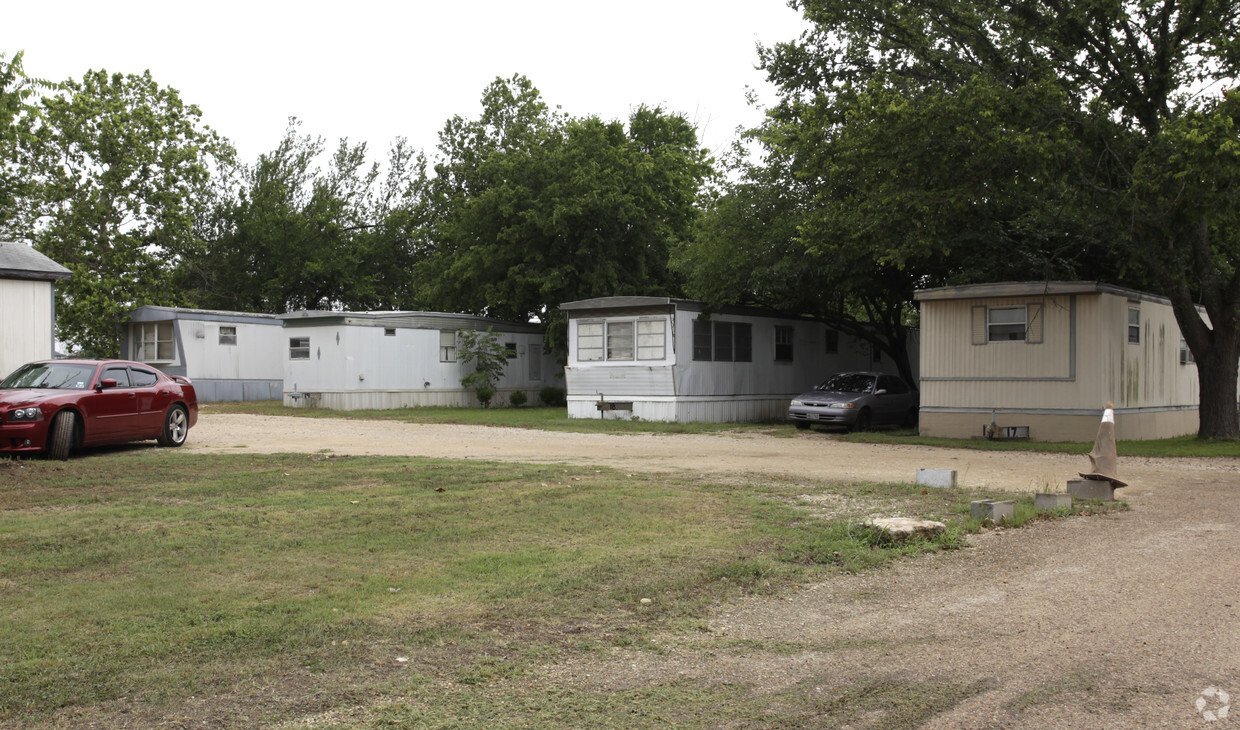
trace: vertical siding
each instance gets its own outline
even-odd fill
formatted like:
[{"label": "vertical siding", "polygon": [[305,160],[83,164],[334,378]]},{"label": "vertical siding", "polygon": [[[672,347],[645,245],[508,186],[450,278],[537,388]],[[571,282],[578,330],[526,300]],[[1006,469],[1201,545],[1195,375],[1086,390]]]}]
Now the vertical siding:
[{"label": "vertical siding", "polygon": [[52,288],[51,282],[8,279],[0,279],[0,359],[0,379],[26,362],[49,358],[53,355]]}]

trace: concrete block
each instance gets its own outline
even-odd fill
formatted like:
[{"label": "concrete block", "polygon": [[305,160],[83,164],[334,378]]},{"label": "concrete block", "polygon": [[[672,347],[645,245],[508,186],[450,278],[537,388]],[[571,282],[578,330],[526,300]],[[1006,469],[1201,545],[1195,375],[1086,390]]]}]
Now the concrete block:
[{"label": "concrete block", "polygon": [[1014,502],[1010,500],[986,500],[971,501],[970,510],[972,517],[984,520],[990,520],[996,524],[1014,519]]},{"label": "concrete block", "polygon": [[916,476],[916,485],[940,488],[950,488],[956,486],[957,473],[955,470],[935,469],[926,469],[918,468]]},{"label": "concrete block", "polygon": [[866,523],[890,535],[895,541],[900,542],[912,537],[930,538],[946,530],[946,526],[943,522],[906,518],[874,518]]},{"label": "concrete block", "polygon": [[1070,496],[1077,499],[1111,501],[1115,500],[1114,494],[1115,488],[1109,481],[1089,479],[1070,479],[1067,483],[1067,491]]},{"label": "concrete block", "polygon": [[1040,512],[1045,511],[1054,511],[1072,506],[1072,495],[1059,493],[1040,493],[1035,495],[1034,503],[1035,509]]}]

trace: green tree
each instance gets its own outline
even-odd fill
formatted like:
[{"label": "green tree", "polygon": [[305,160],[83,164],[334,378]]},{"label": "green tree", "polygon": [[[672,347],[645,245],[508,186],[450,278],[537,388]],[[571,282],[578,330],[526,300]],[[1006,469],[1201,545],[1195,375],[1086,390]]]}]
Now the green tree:
[{"label": "green tree", "polygon": [[605,295],[676,293],[680,287],[667,266],[671,248],[689,235],[696,221],[698,195],[713,169],[689,122],[658,109],[638,108],[625,125],[592,117],[573,119],[549,111],[528,79],[496,80],[483,95],[483,114],[476,120],[451,119],[440,136],[443,159],[436,167],[434,253],[420,270],[419,279],[426,282],[426,301],[430,307],[524,321],[536,318],[548,329],[547,345],[564,347],[565,325],[557,306],[560,302]]},{"label": "green tree", "polygon": [[463,365],[474,364],[474,370],[463,377],[461,381],[463,387],[473,389],[479,401],[484,407],[488,407],[494,396],[496,387],[508,363],[508,351],[489,327],[485,332],[470,330],[457,332],[457,351],[459,360]]},{"label": "green tree", "polygon": [[[1138,212],[1152,189],[1166,189],[1142,183],[1138,170],[1169,172],[1177,167],[1171,158],[1150,158],[1180,148],[1163,134],[1210,108],[1193,90],[1230,82],[1240,69],[1240,42],[1235,31],[1240,12],[1239,0],[1203,0],[983,2],[979,0],[929,0],[917,3],[858,3],[847,0],[793,0],[813,26],[800,39],[762,50],[761,63],[781,94],[763,130],[762,142],[783,159],[805,191],[797,238],[812,257],[847,253],[851,238],[863,260],[902,274],[915,285],[980,280],[1010,269],[1029,277],[1071,272],[1154,289],[1172,299],[1182,331],[1207,333],[1188,341],[1197,359],[1202,391],[1200,436],[1236,438],[1237,327],[1235,259],[1227,244],[1232,217],[1218,209],[1182,207],[1153,226]],[[1204,304],[1211,322],[1203,324],[1193,304]],[[1154,254],[1170,246],[1183,254],[1170,257]]]},{"label": "green tree", "polygon": [[40,91],[53,90],[58,86],[45,81],[28,77],[23,70],[23,52],[17,52],[10,58],[0,51],[0,241],[21,238],[31,227],[29,218],[33,176],[31,170],[31,150],[38,111],[37,96]]},{"label": "green tree", "polygon": [[418,254],[425,216],[425,161],[400,139],[390,150],[386,177],[378,163],[367,165],[367,146],[341,141],[323,169],[319,168],[326,152],[324,139],[300,134],[300,122],[293,119],[279,145],[250,166],[240,165],[219,183],[212,207],[199,226],[202,247],[179,264],[178,280],[198,307],[278,313],[301,309],[393,309],[411,306],[414,295],[410,270]]},{"label": "green tree", "polygon": [[91,70],[79,81],[67,81],[61,92],[44,99],[32,149],[32,207],[40,218],[34,228],[22,231],[24,238],[33,238],[38,249],[74,272],[74,278],[57,287],[58,336],[82,353],[105,356],[119,355],[120,320],[129,309],[144,304],[178,304],[182,297],[171,285],[170,272],[177,257],[195,247],[193,225],[214,161],[231,156],[230,145],[201,123],[197,107],[184,104],[176,90],[158,85],[148,73],[130,76]]}]

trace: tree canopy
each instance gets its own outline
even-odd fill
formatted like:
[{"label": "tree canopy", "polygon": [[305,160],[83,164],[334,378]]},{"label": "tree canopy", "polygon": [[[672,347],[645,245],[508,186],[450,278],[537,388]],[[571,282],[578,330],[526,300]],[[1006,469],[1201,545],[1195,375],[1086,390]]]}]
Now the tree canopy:
[{"label": "tree canopy", "polygon": [[[788,301],[791,286],[817,292],[820,316],[862,320],[896,336],[895,316],[916,287],[1011,278],[1091,277],[1152,289],[1170,298],[1197,360],[1202,390],[1200,435],[1236,437],[1237,291],[1234,215],[1225,211],[1226,157],[1237,133],[1217,89],[1235,78],[1240,55],[1236,33],[1238,0],[1203,0],[983,2],[979,0],[929,0],[917,3],[859,3],[848,0],[795,0],[812,27],[797,40],[762,49],[759,60],[780,94],[763,127],[751,133],[764,158],[742,166],[739,181],[712,211],[704,245],[751,246],[744,238],[728,242],[738,212],[756,203],[783,221],[771,230],[754,230],[757,266],[745,271],[742,254],[686,255],[691,285],[718,299],[696,261],[732,262],[737,295]],[[1202,187],[1175,184],[1204,175],[1212,181]],[[779,271],[800,274],[780,289]],[[1197,302],[1205,304],[1210,323],[1197,316]]]},{"label": "tree canopy", "polygon": [[696,220],[698,195],[712,168],[691,124],[680,116],[645,107],[633,111],[627,125],[594,117],[570,118],[549,109],[529,80],[520,76],[494,81],[483,94],[481,115],[475,120],[453,117],[440,135],[441,161],[437,164],[433,192],[432,252],[417,274],[425,288],[424,301],[449,309],[523,321],[536,317],[548,327],[550,344],[564,345],[563,322],[556,305],[564,301],[607,295],[676,293],[679,285],[668,268],[669,251],[690,235]]}]

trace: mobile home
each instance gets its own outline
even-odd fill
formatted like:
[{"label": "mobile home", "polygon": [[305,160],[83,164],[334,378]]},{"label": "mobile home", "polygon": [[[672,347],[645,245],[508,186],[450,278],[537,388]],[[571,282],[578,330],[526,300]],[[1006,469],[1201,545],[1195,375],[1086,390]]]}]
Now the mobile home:
[{"label": "mobile home", "polygon": [[551,355],[544,353],[540,325],[505,321],[470,315],[424,312],[343,312],[309,311],[284,314],[284,404],[291,406],[313,405],[337,410],[388,409],[421,406],[477,406],[475,395],[461,385],[461,380],[474,366],[460,361],[456,350],[459,331],[490,329],[507,349],[509,362],[496,390],[495,403],[505,403],[517,389],[525,393],[529,402],[537,402],[538,392],[545,386],[561,386],[562,370]]},{"label": "mobile home", "polygon": [[667,297],[607,297],[564,303],[559,306],[568,316],[568,363],[565,373],[569,416],[575,418],[635,418],[671,422],[733,422],[784,419],[791,398],[818,383],[831,373],[848,370],[894,370],[888,358],[878,357],[870,345],[818,322],[788,314],[751,308],[729,307],[711,311],[701,302]]},{"label": "mobile home", "polygon": [[154,306],[143,306],[132,311],[125,329],[121,352],[129,359],[150,364],[169,374],[186,376],[193,381],[200,401],[278,400],[282,395],[283,368],[282,321],[279,315],[247,313]]},{"label": "mobile home", "polygon": [[1182,338],[1169,301],[1159,296],[1096,282],[1014,282],[925,289],[914,294],[921,308],[921,434],[959,438],[982,437],[986,428],[1028,429],[1030,439],[1048,441],[1091,441],[1097,433],[1100,414],[1108,401],[1114,403],[1117,437],[1130,440],[1155,439],[1197,432],[1199,389],[1196,368]]}]

